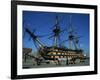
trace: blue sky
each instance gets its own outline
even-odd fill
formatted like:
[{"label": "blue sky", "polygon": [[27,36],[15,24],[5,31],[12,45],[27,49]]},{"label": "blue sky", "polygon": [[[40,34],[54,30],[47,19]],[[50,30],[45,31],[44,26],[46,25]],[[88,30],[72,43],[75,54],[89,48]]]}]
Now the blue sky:
[{"label": "blue sky", "polygon": [[[89,14],[71,13],[65,13],[49,12],[44,12],[28,11],[23,11],[23,34],[24,32],[24,27],[26,27],[32,31],[35,29],[36,29],[35,35],[36,33],[36,35],[40,35],[51,34],[52,32],[53,27],[52,29],[52,27],[55,23],[56,18],[55,18],[57,14],[60,22],[59,25],[63,31],[64,28],[65,29],[67,30],[69,28],[70,16],[71,14],[72,18],[72,22],[73,30],[74,28],[77,32],[79,36],[83,36],[79,39],[80,41],[80,46],[83,50],[84,48],[85,54],[86,52],[88,56],[89,52]],[[23,47],[30,48],[32,48],[33,52],[37,50],[36,49],[32,40],[29,41],[29,37],[30,38],[28,34],[26,33],[25,32],[25,37],[23,39]],[[48,37],[40,38],[39,38],[42,43],[47,46],[52,46],[53,42],[53,38],[49,39],[48,40],[49,35]],[[60,34],[62,42],[64,40],[66,40],[68,39],[68,33],[66,30],[65,32]],[[67,48],[68,46],[68,41],[65,44]]]}]

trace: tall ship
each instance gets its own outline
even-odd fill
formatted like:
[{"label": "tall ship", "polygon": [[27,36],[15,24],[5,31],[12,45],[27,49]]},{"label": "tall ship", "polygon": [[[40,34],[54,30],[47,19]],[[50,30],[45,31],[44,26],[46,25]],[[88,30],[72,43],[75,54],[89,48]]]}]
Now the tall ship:
[{"label": "tall ship", "polygon": [[[37,50],[37,55],[36,57],[31,54],[28,54],[30,50],[31,53],[32,49],[27,49],[26,51],[25,47],[23,50],[24,60],[27,58],[24,56],[29,56],[36,59],[39,65],[40,64],[42,63],[42,59],[46,60],[44,61],[48,60],[50,64],[53,61],[58,61],[57,65],[58,63],[59,65],[61,64],[61,60],[65,60],[66,62],[66,64],[75,64],[77,59],[79,60],[79,63],[83,63],[84,61],[84,50],[80,48],[79,43],[79,39],[83,36],[78,36],[77,31],[74,30],[72,26],[72,17],[71,15],[69,20],[70,20],[68,31],[67,29],[62,29],[59,25],[59,18],[60,17],[56,16],[55,24],[54,25],[51,31],[52,31],[52,35],[50,35],[48,39],[53,38],[53,42],[52,46],[45,46],[45,44],[43,44],[40,38],[40,37],[44,37],[43,36],[39,36],[37,35],[33,32],[31,32],[31,30],[27,28],[25,28],[25,32],[30,36]],[[61,36],[60,34],[64,32],[67,31],[68,34],[66,35],[67,34],[63,34],[67,36],[67,39],[62,41],[60,36]],[[66,47],[65,42],[68,42],[68,47]]]}]

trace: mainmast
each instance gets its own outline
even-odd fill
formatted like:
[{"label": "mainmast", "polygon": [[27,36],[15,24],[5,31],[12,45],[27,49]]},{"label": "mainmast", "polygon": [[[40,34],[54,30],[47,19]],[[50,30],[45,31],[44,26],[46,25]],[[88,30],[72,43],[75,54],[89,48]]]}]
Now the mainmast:
[{"label": "mainmast", "polygon": [[73,44],[75,49],[75,50],[79,49],[79,38],[82,36],[78,36],[76,31],[76,35],[75,33],[75,30],[73,29],[72,22],[72,16],[70,16],[69,31],[69,37],[68,35],[69,44],[69,49],[73,49]]},{"label": "mainmast", "polygon": [[68,35],[69,41],[69,49],[73,49],[72,48],[74,42],[73,38],[74,38],[72,26],[72,16],[70,16],[70,20],[69,27],[69,37]]}]

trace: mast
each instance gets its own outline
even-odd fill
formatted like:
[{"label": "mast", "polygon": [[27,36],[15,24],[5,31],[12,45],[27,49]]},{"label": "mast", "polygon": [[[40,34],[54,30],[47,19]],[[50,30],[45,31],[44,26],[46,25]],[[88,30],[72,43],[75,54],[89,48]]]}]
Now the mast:
[{"label": "mast", "polygon": [[75,38],[76,40],[74,33],[74,31],[72,25],[72,15],[70,15],[70,19],[69,28],[70,29],[69,32],[69,49],[72,49],[73,48],[73,44],[76,50],[77,48],[77,44]]},{"label": "mast", "polygon": [[74,36],[73,37],[72,25],[72,16],[70,14],[70,18],[69,29],[69,48],[72,49],[73,38]]},{"label": "mast", "polygon": [[57,47],[58,47],[58,38],[60,30],[60,28],[58,24],[59,24],[58,17],[59,16],[56,16],[56,20],[55,27],[53,30],[54,34],[54,46]]},{"label": "mast", "polygon": [[59,24],[58,16],[56,16],[55,26],[54,24],[53,29],[53,31],[52,29],[53,35],[52,35],[48,38],[52,38],[53,36],[54,40],[53,43],[53,47],[59,47],[60,36],[61,30]]}]

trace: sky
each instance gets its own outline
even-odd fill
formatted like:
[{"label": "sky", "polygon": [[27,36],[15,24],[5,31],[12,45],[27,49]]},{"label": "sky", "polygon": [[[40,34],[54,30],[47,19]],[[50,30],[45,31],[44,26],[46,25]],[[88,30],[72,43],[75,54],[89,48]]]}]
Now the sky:
[{"label": "sky", "polygon": [[[34,32],[32,31],[36,30],[35,33],[36,35],[40,35],[40,36],[42,35],[53,34],[52,30],[56,20],[56,16],[58,16],[59,22],[59,26],[61,27],[61,31],[62,30],[66,29],[67,30],[62,33],[60,33],[61,41],[61,42],[68,39],[68,32],[70,20],[70,16],[72,16],[71,22],[72,24],[72,26],[75,31],[76,33],[77,31],[78,36],[82,36],[79,40],[80,49],[81,47],[85,52],[88,56],[89,54],[89,47],[90,49],[89,44],[90,46],[89,41],[90,41],[89,38],[89,25],[90,27],[89,23],[90,19],[89,21],[89,14],[75,13],[67,13],[51,12],[44,12],[28,11],[23,11],[23,36],[24,34],[23,41],[23,47],[26,48],[32,48],[33,53],[34,52],[37,51],[37,50],[32,40],[31,38],[30,40],[30,36],[26,33],[25,33],[24,29],[27,28],[31,31]],[[51,35],[44,37],[38,39],[46,46],[52,46],[53,44],[54,39],[52,38],[48,39],[48,37]],[[66,41],[65,44],[66,47],[68,47],[68,41]]]}]

